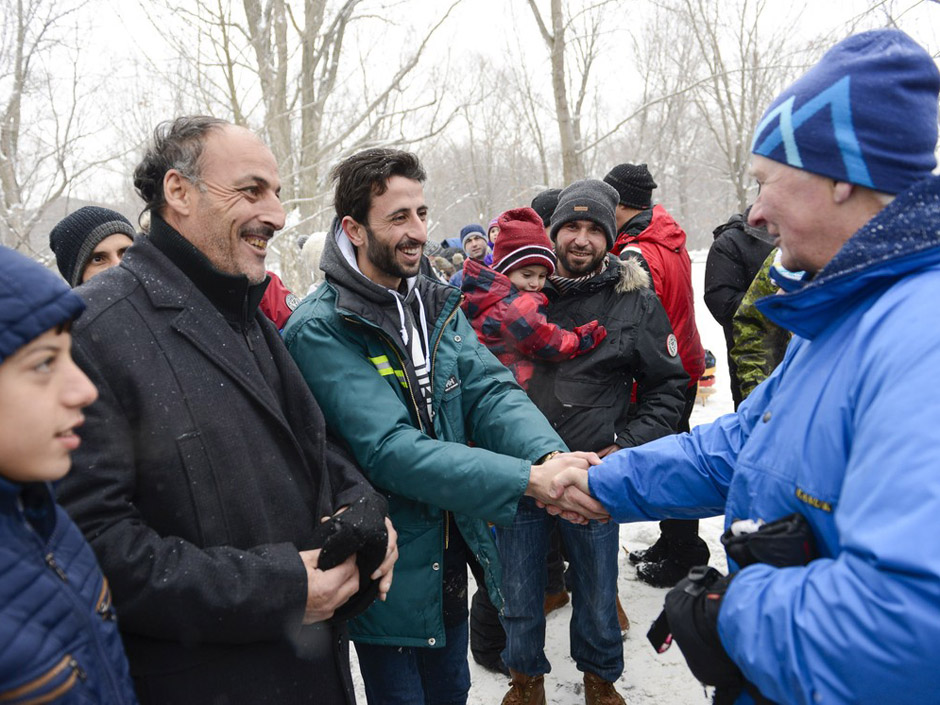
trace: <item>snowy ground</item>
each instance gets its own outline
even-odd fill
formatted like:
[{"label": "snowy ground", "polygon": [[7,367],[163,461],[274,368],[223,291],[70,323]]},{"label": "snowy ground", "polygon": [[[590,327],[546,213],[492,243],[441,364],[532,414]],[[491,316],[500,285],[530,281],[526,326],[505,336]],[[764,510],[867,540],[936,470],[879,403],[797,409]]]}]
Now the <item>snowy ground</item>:
[{"label": "snowy ground", "polygon": [[[660,656],[655,653],[646,638],[646,630],[661,610],[665,590],[653,588],[636,579],[635,569],[628,561],[625,552],[620,553],[619,595],[631,624],[624,646],[625,672],[616,685],[629,705],[703,703],[709,702],[702,687],[689,672],[677,646]],[[702,300],[705,252],[693,252],[693,284],[696,295],[696,318],[703,345],[714,353],[717,361],[715,392],[704,405],[697,403],[690,420],[693,426],[708,422],[733,409],[728,380],[724,338],[720,327],[711,316]],[[546,701],[552,705],[579,705],[583,702],[582,679],[568,653],[568,625],[572,611],[569,605],[549,615],[547,622],[546,654],[554,669],[546,678]],[[497,705],[507,690],[508,679],[479,667],[470,659],[472,683],[469,700],[470,705]],[[620,539],[625,551],[646,547],[657,539],[658,523],[637,523],[620,526]],[[715,517],[701,521],[700,534],[709,545],[712,555],[711,564],[724,572],[726,565],[719,539],[722,528],[722,517]],[[353,650],[351,648],[358,703],[366,702]]]}]

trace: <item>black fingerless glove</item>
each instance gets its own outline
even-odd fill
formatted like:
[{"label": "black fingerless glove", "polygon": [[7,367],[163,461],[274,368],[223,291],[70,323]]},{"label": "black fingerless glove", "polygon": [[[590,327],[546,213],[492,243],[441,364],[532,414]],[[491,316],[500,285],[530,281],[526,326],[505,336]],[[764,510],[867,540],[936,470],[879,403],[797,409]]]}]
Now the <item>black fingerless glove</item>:
[{"label": "black fingerless glove", "polygon": [[387,500],[379,494],[371,493],[360,497],[343,512],[318,525],[313,532],[310,549],[321,549],[318,564],[319,570],[328,570],[338,565],[355,552],[359,576],[359,591],[337,609],[330,621],[345,621],[359,614],[370,606],[378,594],[379,581],[368,577],[381,565],[387,551],[388,533],[385,522],[388,510]]},{"label": "black fingerless glove", "polygon": [[744,682],[741,672],[727,654],[719,639],[717,625],[720,604],[733,576],[722,576],[716,569],[706,566],[699,566],[691,570],[688,576],[666,594],[664,610],[673,639],[677,643],[693,674],[702,683],[724,689],[740,689]]}]

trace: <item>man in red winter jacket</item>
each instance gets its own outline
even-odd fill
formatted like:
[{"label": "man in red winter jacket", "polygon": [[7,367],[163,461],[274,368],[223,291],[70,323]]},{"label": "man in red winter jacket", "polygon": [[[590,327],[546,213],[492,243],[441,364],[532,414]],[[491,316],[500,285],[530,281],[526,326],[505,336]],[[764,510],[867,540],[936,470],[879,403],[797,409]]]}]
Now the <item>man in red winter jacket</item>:
[{"label": "man in red winter jacket", "polygon": [[[623,258],[635,257],[645,264],[651,275],[656,293],[664,307],[678,343],[678,352],[690,380],[686,393],[686,402],[677,430],[684,433],[690,430],[689,421],[696,395],[698,381],[704,371],[704,351],[695,322],[690,258],[686,249],[686,234],[662,205],[650,203],[652,192],[657,186],[646,165],[624,163],[616,166],[604,177],[604,181],[616,189],[620,198],[615,214],[618,233],[611,252]],[[698,534],[698,520],[665,520],[660,523],[662,537],[651,547],[643,551],[632,552],[629,557],[632,563],[638,564],[637,573],[639,578],[656,587],[671,587],[684,577],[691,567],[708,563],[709,550]]]}]

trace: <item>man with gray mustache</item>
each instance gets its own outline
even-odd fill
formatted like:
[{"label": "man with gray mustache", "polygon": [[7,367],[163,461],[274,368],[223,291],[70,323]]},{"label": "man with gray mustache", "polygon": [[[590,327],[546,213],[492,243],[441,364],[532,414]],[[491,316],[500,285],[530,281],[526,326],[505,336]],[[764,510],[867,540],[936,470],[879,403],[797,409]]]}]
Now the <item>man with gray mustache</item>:
[{"label": "man with gray mustache", "polygon": [[73,328],[74,358],[101,391],[98,401],[88,408],[81,450],[74,455],[74,473],[60,486],[60,499],[93,546],[110,585],[140,703],[347,704],[353,702],[344,616],[388,592],[397,555],[396,534],[387,517],[387,503],[368,484],[348,456],[327,439],[323,417],[274,327],[257,309],[268,282],[264,264],[268,241],[284,224],[277,164],[270,150],[250,131],[211,117],[183,117],[157,126],[152,144],[135,172],[135,185],[151,216],[150,232],[129,249],[121,263],[76,290],[87,303],[86,318]]}]

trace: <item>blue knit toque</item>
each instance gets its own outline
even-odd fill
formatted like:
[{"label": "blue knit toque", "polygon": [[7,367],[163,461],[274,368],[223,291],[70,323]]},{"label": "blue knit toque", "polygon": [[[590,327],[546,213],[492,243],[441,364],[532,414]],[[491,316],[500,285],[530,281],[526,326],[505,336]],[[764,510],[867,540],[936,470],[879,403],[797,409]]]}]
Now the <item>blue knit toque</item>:
[{"label": "blue knit toque", "polygon": [[464,247],[470,236],[478,236],[485,240],[486,240],[486,232],[480,224],[470,224],[463,227],[460,231],[461,246]]},{"label": "blue knit toque", "polygon": [[9,248],[0,246],[0,364],[25,345],[49,330],[75,319],[85,308],[84,302],[61,279],[38,263]]},{"label": "blue knit toque", "polygon": [[938,93],[940,89],[940,73],[930,55],[904,32],[885,28],[850,36],[832,48],[804,75],[778,96],[765,113],[755,133],[751,152],[793,167],[891,194],[899,193],[917,181],[928,177],[936,166],[934,152],[937,141]]}]

